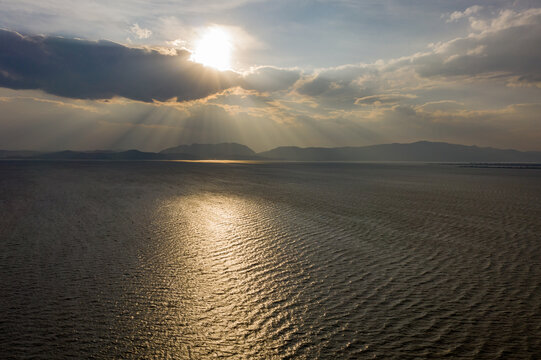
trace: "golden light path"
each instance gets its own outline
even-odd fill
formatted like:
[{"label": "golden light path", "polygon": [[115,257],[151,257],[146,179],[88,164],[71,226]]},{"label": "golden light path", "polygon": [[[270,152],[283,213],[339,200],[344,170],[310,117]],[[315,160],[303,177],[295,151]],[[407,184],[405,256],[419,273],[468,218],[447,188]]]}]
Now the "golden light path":
[{"label": "golden light path", "polygon": [[261,160],[225,160],[215,159],[211,159],[209,160],[169,160],[167,161],[176,162],[197,163],[202,163],[223,164],[262,164],[271,162],[273,161]]},{"label": "golden light path", "polygon": [[196,42],[194,50],[191,57],[191,60],[222,71],[231,69],[231,56],[233,45],[230,34],[225,30],[218,26],[214,26],[206,29],[203,33],[200,39]]},{"label": "golden light path", "polygon": [[[266,358],[277,358],[291,339],[295,322],[288,307],[295,297],[283,287],[282,277],[292,272],[278,250],[270,241],[269,232],[278,235],[273,231],[275,214],[271,214],[256,201],[228,194],[205,192],[200,194],[183,195],[162,201],[156,220],[157,245],[161,255],[152,257],[149,266],[151,277],[145,280],[150,284],[159,284],[160,292],[151,294],[143,293],[152,286],[141,286],[136,289],[142,298],[152,297],[156,302],[169,305],[142,312],[141,316],[146,323],[169,323],[166,327],[174,354],[181,358],[233,357],[239,359]],[[161,351],[159,346],[153,345],[146,350],[148,357],[156,356],[155,351]],[[157,326],[152,333],[161,329]]]}]

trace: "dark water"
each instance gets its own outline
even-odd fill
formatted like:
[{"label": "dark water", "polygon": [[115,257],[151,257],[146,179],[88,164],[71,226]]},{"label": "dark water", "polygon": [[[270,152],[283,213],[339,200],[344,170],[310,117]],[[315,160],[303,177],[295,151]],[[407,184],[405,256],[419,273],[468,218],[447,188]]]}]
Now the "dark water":
[{"label": "dark water", "polygon": [[0,358],[192,358],[272,359],[423,358],[540,358],[541,352],[541,170],[460,168],[446,165],[348,164],[208,164],[169,162],[13,162],[0,162]]}]

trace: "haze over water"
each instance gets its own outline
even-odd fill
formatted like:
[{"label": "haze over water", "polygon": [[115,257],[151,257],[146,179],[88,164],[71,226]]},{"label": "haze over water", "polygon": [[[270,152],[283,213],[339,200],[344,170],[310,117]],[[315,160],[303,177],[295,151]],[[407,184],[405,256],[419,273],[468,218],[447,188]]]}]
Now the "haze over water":
[{"label": "haze over water", "polygon": [[0,357],[77,358],[149,358],[314,359],[447,357],[452,358],[537,358],[541,353],[541,170],[463,168],[452,165],[340,163],[278,163],[224,164],[168,162],[73,162],[5,161],[0,163],[0,271],[2,282],[0,337]]}]

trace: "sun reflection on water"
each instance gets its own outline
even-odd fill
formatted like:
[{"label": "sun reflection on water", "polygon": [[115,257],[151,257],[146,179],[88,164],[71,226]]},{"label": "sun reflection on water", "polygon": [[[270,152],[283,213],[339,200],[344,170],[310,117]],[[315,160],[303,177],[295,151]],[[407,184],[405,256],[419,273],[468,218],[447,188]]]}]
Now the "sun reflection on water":
[{"label": "sun reflection on water", "polygon": [[216,159],[212,159],[210,160],[169,160],[172,161],[177,162],[198,163],[207,163],[226,164],[262,164],[267,163],[273,161],[265,160],[226,160]]},{"label": "sun reflection on water", "polygon": [[278,249],[269,242],[272,222],[265,220],[268,216],[257,201],[234,196],[210,193],[180,197],[164,202],[160,207],[160,215],[155,223],[156,231],[161,231],[163,254],[153,276],[161,279],[166,278],[162,302],[169,304],[170,313],[161,315],[170,322],[169,327],[176,326],[174,332],[182,334],[177,343],[178,355],[197,358],[213,356],[232,356],[236,358],[272,358],[278,356],[290,337],[288,330],[292,327],[291,312],[280,308],[286,306],[290,298],[275,272],[284,264]]}]

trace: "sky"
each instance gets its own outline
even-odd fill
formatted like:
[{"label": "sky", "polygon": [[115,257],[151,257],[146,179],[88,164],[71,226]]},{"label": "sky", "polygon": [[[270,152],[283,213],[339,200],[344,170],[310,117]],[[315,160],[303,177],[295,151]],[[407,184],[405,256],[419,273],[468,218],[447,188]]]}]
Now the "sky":
[{"label": "sky", "polygon": [[0,149],[62,150],[125,149],[156,151],[181,144],[239,142],[259,152],[278,146],[355,146],[424,140],[524,150],[541,150],[541,0],[492,1],[394,0],[240,0],[222,1],[158,0],[77,1],[59,0],[0,0]]}]

